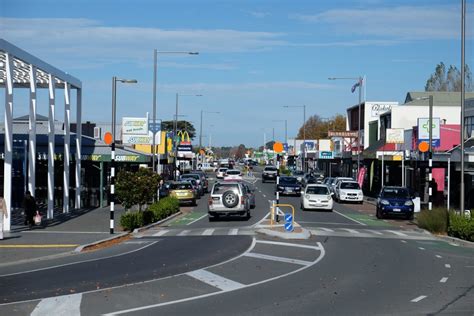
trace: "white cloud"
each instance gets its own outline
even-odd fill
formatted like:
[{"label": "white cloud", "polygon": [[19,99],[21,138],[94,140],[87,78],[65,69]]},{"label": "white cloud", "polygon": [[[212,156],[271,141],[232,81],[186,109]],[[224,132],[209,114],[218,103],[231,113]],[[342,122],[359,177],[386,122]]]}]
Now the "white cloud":
[{"label": "white cloud", "polygon": [[330,25],[334,30],[340,34],[367,36],[374,36],[386,38],[394,38],[404,40],[445,39],[452,39],[459,38],[460,26],[460,11],[457,5],[449,6],[405,6],[378,8],[356,9],[335,9],[312,15],[306,14],[296,14],[290,15],[290,18],[296,19],[308,23],[317,23]]},{"label": "white cloud", "polygon": [[227,29],[194,29],[172,30],[155,28],[108,26],[103,25],[98,21],[86,19],[46,19],[0,18],[0,27],[4,38],[12,43],[45,59],[57,58],[71,60],[93,61],[92,63],[102,63],[106,64],[126,62],[130,63],[148,61],[150,53],[154,48],[164,51],[198,51],[202,54],[211,53],[230,53],[263,51],[288,44],[282,38],[286,35],[282,33],[242,31]]},{"label": "white cloud", "polygon": [[270,14],[269,12],[252,11],[250,11],[249,14],[256,18],[264,18],[271,15]]}]

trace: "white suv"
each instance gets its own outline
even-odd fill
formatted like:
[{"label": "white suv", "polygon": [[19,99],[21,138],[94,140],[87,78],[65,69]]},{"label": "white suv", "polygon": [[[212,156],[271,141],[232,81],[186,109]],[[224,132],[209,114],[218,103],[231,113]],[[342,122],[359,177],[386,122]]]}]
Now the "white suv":
[{"label": "white suv", "polygon": [[209,221],[212,221],[222,215],[240,215],[247,219],[250,219],[250,202],[246,190],[240,182],[230,181],[226,182],[218,182],[213,185],[209,199],[208,210]]},{"label": "white suv", "polygon": [[363,193],[357,181],[339,181],[335,189],[335,197],[338,202],[349,201],[356,202],[362,205],[363,201]]}]

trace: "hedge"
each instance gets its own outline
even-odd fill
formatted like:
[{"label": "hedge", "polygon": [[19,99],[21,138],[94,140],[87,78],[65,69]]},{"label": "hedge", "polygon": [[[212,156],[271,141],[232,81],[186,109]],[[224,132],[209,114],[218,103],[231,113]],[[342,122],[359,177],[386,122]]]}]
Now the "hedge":
[{"label": "hedge", "polygon": [[448,230],[448,234],[453,237],[455,237],[473,242],[474,242],[474,218],[472,215],[469,217],[453,212],[450,212],[449,219],[450,221]]},{"label": "hedge", "polygon": [[166,197],[151,205],[147,210],[142,212],[138,211],[128,211],[120,217],[120,224],[123,228],[125,230],[131,231],[135,229],[152,223],[163,219],[179,211],[179,203],[177,199],[173,197]]}]

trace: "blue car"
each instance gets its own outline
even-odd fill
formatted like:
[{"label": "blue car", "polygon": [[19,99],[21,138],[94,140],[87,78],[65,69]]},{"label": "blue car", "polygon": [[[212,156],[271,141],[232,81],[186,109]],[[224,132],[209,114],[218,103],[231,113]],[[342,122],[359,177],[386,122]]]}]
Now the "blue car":
[{"label": "blue car", "polygon": [[376,217],[381,219],[388,215],[402,216],[409,220],[413,219],[414,213],[414,204],[412,200],[412,196],[409,190],[405,187],[387,186],[383,187],[378,197],[376,211]]}]

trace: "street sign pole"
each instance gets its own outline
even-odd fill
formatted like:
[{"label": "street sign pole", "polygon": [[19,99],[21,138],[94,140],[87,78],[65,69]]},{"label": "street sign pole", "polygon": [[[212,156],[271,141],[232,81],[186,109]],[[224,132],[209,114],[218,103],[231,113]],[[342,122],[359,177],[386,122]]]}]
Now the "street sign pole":
[{"label": "street sign pole", "polygon": [[429,182],[428,193],[429,195],[428,208],[430,212],[432,209],[432,199],[433,191],[432,193],[433,188],[432,181],[433,183],[432,172],[432,135],[433,113],[433,95],[429,95],[429,119],[428,123],[429,129],[429,144],[428,142],[429,148],[429,179],[428,177]]}]

